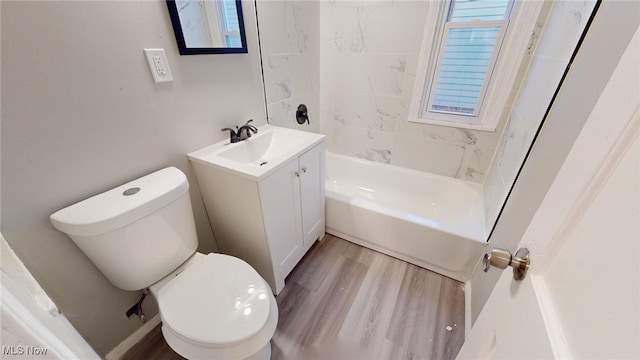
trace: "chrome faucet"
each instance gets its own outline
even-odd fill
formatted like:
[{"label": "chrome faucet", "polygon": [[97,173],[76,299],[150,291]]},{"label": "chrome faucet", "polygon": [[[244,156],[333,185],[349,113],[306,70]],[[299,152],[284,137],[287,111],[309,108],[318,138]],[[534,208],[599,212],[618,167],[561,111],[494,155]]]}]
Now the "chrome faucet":
[{"label": "chrome faucet", "polygon": [[257,133],[258,129],[252,125],[249,124],[253,121],[252,119],[248,121],[244,125],[239,128],[237,132],[237,137],[240,139],[237,141],[241,141],[247,139],[251,137],[252,133]]}]

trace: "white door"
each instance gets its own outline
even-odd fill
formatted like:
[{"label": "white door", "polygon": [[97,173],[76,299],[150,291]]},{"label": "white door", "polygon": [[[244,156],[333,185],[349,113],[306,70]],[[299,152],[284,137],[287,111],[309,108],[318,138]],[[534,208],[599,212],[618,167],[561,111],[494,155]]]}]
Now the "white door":
[{"label": "white door", "polygon": [[[531,252],[531,268],[523,281],[514,281],[510,267],[505,269],[458,355],[458,359],[537,358],[640,358],[640,206],[640,66],[640,36],[637,30],[634,36],[559,172],[520,242],[520,247],[527,247]],[[501,271],[493,267],[490,271]]]}]

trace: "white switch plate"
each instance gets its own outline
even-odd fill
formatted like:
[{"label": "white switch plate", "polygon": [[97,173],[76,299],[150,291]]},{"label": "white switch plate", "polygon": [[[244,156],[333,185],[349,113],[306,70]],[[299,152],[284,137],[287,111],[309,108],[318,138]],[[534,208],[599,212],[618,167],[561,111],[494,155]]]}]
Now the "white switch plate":
[{"label": "white switch plate", "polygon": [[153,78],[156,83],[163,82],[173,81],[173,79],[166,56],[164,49],[144,49],[145,55],[151,71]]}]

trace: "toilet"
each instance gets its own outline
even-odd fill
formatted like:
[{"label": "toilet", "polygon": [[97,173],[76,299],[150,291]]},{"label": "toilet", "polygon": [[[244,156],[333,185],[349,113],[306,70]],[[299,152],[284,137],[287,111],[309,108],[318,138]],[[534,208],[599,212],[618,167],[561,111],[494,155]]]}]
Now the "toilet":
[{"label": "toilet", "polygon": [[131,291],[148,288],[157,300],[162,323],[162,332],[166,341],[175,352],[188,359],[269,359],[271,352],[270,341],[275,331],[278,318],[277,304],[269,285],[251,266],[239,258],[217,253],[203,254],[196,251],[198,243],[188,190],[189,186],[186,176],[176,167],[168,167],[65,208],[51,215],[50,219],[54,227],[68,235],[110,281],[116,287]]}]

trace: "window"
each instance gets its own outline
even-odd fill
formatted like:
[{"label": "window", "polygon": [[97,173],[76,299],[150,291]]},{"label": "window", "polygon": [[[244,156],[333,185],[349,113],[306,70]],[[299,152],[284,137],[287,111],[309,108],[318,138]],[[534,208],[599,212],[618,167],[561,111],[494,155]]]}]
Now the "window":
[{"label": "window", "polygon": [[216,1],[216,5],[219,7],[217,13],[221,15],[220,17],[221,31],[224,38],[224,42],[227,47],[242,47],[239,22],[236,7],[241,5],[236,3],[235,0],[223,0],[221,1]]},{"label": "window", "polygon": [[529,3],[521,6],[519,17],[514,18],[514,0],[452,0],[443,5],[439,3],[430,3],[428,24],[438,24],[434,29],[425,29],[425,38],[430,41],[424,41],[412,107],[410,121],[493,131],[496,126],[509,94],[504,89],[510,91],[528,43],[526,36],[530,35],[541,6],[532,7]]}]

